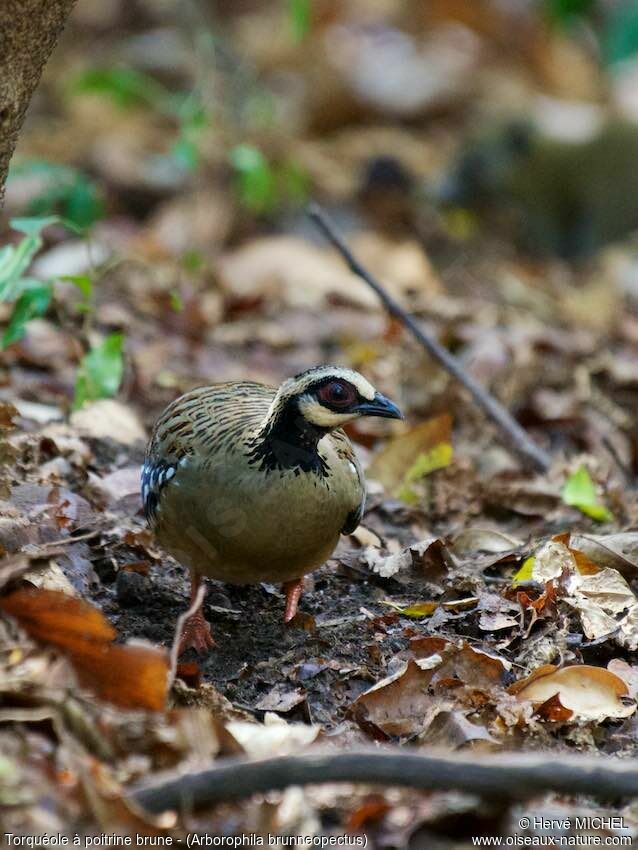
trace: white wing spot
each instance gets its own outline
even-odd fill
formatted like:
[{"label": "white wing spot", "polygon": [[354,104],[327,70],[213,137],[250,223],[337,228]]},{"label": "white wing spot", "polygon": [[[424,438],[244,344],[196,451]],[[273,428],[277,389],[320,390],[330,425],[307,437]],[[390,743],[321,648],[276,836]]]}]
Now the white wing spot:
[{"label": "white wing spot", "polygon": [[168,467],[166,471],[165,476],[167,481],[171,480],[173,476],[174,476],[176,471],[174,467]]}]

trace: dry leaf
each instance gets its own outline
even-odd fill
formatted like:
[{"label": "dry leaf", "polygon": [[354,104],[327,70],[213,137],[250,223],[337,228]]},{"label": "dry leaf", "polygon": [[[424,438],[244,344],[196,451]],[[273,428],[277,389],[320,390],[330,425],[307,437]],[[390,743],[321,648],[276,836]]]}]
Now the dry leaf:
[{"label": "dry leaf", "polygon": [[389,492],[394,492],[404,481],[407,474],[420,456],[443,444],[451,445],[452,420],[449,414],[444,414],[428,420],[400,434],[389,441],[373,458],[367,472],[369,478],[380,481]]},{"label": "dry leaf", "polygon": [[499,742],[489,734],[488,730],[481,724],[471,722],[464,711],[442,711],[437,714],[428,727],[419,737],[419,744],[455,750],[466,746],[479,744],[490,749],[500,746]]},{"label": "dry leaf", "polygon": [[586,555],[589,559],[599,566],[612,568],[632,579],[638,572],[638,532],[625,532],[616,534],[599,535],[572,533],[570,546]]},{"label": "dry leaf", "polygon": [[232,720],[226,724],[226,729],[243,749],[247,755],[257,758],[295,753],[314,742],[320,732],[320,727],[299,723],[290,723],[275,714],[266,713],[263,724],[253,722]]},{"label": "dry leaf", "polygon": [[550,665],[545,665],[511,687],[509,692],[516,695],[519,700],[529,700],[536,704],[543,704],[558,694],[561,705],[572,712],[576,718],[595,720],[627,717],[634,713],[636,707],[635,703],[628,705],[619,698],[629,696],[629,689],[623,680],[607,669],[586,665],[576,665],[560,668]]},{"label": "dry leaf", "polygon": [[414,734],[427,727],[428,723],[438,712],[460,706],[472,706],[484,704],[488,699],[487,693],[494,687],[501,686],[507,665],[501,660],[471,647],[465,642],[458,645],[444,639],[435,638],[418,638],[411,641],[410,648],[415,657],[410,659],[394,674],[382,680],[359,696],[351,706],[351,713],[362,728],[376,738]]},{"label": "dry leaf", "polygon": [[163,710],[165,703],[168,672],[168,659],[165,650],[143,645],[116,645],[112,643],[117,634],[98,609],[80,599],[73,598],[57,591],[40,589],[24,589],[0,598],[0,609],[13,616],[32,638],[62,650],[71,662],[81,681],[102,699],[127,708],[144,708],[155,711]]},{"label": "dry leaf", "polygon": [[384,544],[378,534],[362,525],[359,525],[349,536],[357,542],[362,547],[368,547],[379,548]]},{"label": "dry leaf", "polygon": [[460,556],[476,552],[483,552],[493,554],[497,554],[516,549],[523,545],[522,541],[509,535],[491,529],[477,528],[470,527],[463,530],[453,538],[450,548],[456,556]]},{"label": "dry leaf", "polygon": [[396,673],[380,681],[358,697],[351,707],[352,714],[362,728],[377,737],[379,729],[383,736],[411,735],[425,727],[443,705],[427,692],[433,673],[431,667],[436,667],[442,659],[436,655],[427,660],[432,663],[430,668],[423,669],[415,660],[411,659]]},{"label": "dry leaf", "polygon": [[104,439],[109,438],[123,445],[129,446],[137,442],[145,442],[147,437],[145,430],[136,414],[130,407],[112,399],[103,399],[86,405],[72,414],[69,423],[78,431],[81,436],[97,439]]},{"label": "dry leaf", "polygon": [[401,571],[422,565],[431,547],[444,545],[439,537],[429,537],[410,546],[400,552],[383,556],[377,549],[371,548],[366,549],[363,558],[372,571],[384,578],[389,578]]}]

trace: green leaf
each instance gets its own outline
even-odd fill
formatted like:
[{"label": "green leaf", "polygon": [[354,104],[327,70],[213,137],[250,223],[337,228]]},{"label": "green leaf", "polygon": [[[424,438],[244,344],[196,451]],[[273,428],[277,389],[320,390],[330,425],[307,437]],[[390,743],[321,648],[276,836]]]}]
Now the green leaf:
[{"label": "green leaf", "polygon": [[75,410],[82,407],[85,402],[115,396],[121,384],[124,369],[123,356],[123,334],[115,333],[106,337],[101,344],[93,348],[85,355],[80,364],[76,381],[74,405]]},{"label": "green leaf", "polygon": [[611,9],[603,37],[603,54],[608,65],[620,63],[635,56],[638,51],[638,2],[631,0],[631,2],[624,2]]},{"label": "green leaf", "polygon": [[52,224],[60,222],[58,216],[43,216],[38,217],[20,217],[11,219],[10,224],[13,229],[26,235],[33,237],[40,236],[42,230]]},{"label": "green leaf", "polygon": [[426,452],[420,453],[413,464],[408,470],[405,476],[405,481],[409,483],[420,479],[434,471],[449,466],[453,458],[453,448],[450,443],[442,442],[434,446]]},{"label": "green leaf", "polygon": [[234,148],[231,153],[231,162],[237,174],[240,199],[247,208],[257,213],[269,211],[276,205],[277,199],[276,181],[274,172],[262,152],[253,146],[244,144]]},{"label": "green leaf", "polygon": [[308,199],[310,191],[310,180],[308,174],[293,162],[289,162],[280,169],[278,176],[281,187],[281,192],[288,202],[296,206],[300,206],[306,203]]},{"label": "green leaf", "polygon": [[409,504],[416,504],[419,498],[417,493],[409,485],[437,470],[449,466],[453,458],[453,446],[445,441],[437,444],[427,451],[419,454],[413,464],[407,471],[396,497]]},{"label": "green leaf", "polygon": [[525,560],[520,568],[514,576],[512,582],[512,586],[516,588],[519,584],[532,581],[533,577],[533,570],[535,562],[535,556],[530,556]]},{"label": "green leaf", "polygon": [[171,149],[171,155],[181,169],[185,171],[193,171],[197,168],[199,161],[199,150],[197,144],[193,141],[182,134],[173,145]]},{"label": "green leaf", "polygon": [[40,217],[58,215],[75,231],[84,231],[104,215],[104,205],[98,185],[79,170],[69,166],[62,166],[42,160],[27,159],[12,167],[10,176],[14,178],[21,175],[30,176],[34,175],[39,178],[38,182],[42,187],[41,191],[30,200],[27,208],[30,216]]},{"label": "green leaf", "polygon": [[10,223],[14,230],[24,233],[26,237],[17,245],[5,246],[0,255],[0,301],[8,301],[15,300],[23,289],[20,285],[21,279],[42,244],[40,233],[43,228],[59,219],[52,217],[47,218],[20,218],[12,219]]},{"label": "green leaf", "polygon": [[289,19],[290,19],[294,39],[298,42],[302,41],[306,37],[310,30],[311,22],[311,0],[288,0]]},{"label": "green leaf", "polygon": [[104,205],[96,184],[89,180],[83,175],[78,174],[75,180],[70,184],[61,188],[60,211],[65,220],[81,230],[86,230],[104,216]]},{"label": "green leaf", "polygon": [[72,84],[71,91],[75,94],[89,93],[107,96],[118,106],[126,108],[142,104],[146,104],[163,111],[167,110],[172,97],[169,91],[160,84],[153,78],[134,69],[121,66],[89,69],[77,77]]},{"label": "green leaf", "polygon": [[609,521],[613,519],[612,513],[598,501],[595,486],[586,467],[581,465],[567,480],[561,494],[562,499],[565,504],[576,508],[585,514],[600,522]]},{"label": "green leaf", "polygon": [[87,275],[63,275],[58,278],[62,281],[68,282],[76,286],[87,299],[91,297],[93,289],[93,284],[91,278]]},{"label": "green leaf", "polygon": [[180,256],[180,264],[184,270],[191,273],[195,273],[203,269],[205,262],[203,255],[198,250],[187,250]]},{"label": "green leaf", "polygon": [[28,237],[16,246],[11,246],[13,250],[6,258],[0,273],[0,301],[12,301],[18,296],[20,279],[30,264],[41,243],[37,237]]},{"label": "green leaf", "polygon": [[405,607],[386,599],[383,603],[392,608],[402,615],[412,618],[418,619],[432,615],[439,606],[439,602],[431,601],[416,602]]},{"label": "green leaf", "polygon": [[13,229],[24,234],[25,238],[17,245],[5,246],[0,253],[0,301],[14,301],[25,287],[20,285],[22,276],[29,266],[33,258],[42,245],[41,231],[49,225],[60,220],[56,217],[48,217],[44,218],[16,218],[9,220]]},{"label": "green leaf", "polygon": [[2,337],[2,347],[4,348],[24,337],[26,323],[32,319],[45,314],[51,301],[52,291],[51,284],[38,283],[24,290],[16,302],[8,325]]},{"label": "green leaf", "polygon": [[177,290],[173,289],[170,293],[170,300],[171,308],[177,313],[182,312],[184,308],[183,301],[180,294]]},{"label": "green leaf", "polygon": [[580,17],[584,17],[595,8],[595,0],[544,0],[545,12],[550,21],[556,24],[563,25],[570,24],[576,19]]}]

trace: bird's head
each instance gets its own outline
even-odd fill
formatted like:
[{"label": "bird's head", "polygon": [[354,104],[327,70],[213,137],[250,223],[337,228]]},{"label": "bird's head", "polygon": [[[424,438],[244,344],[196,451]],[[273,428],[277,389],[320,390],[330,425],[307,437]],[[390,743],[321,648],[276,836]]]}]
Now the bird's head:
[{"label": "bird's head", "polygon": [[380,393],[358,372],[346,368],[331,366],[320,366],[301,373],[285,381],[279,389],[275,402],[279,407],[296,408],[297,413],[311,426],[319,430],[332,430],[363,416],[373,416],[397,419],[403,418],[399,408],[390,400]]}]

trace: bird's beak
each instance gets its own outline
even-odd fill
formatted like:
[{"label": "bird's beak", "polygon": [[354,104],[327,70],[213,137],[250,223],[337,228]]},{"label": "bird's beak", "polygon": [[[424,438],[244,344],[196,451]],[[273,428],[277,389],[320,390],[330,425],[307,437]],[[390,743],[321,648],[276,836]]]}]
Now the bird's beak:
[{"label": "bird's beak", "polygon": [[404,417],[398,407],[389,399],[377,392],[373,400],[364,402],[358,405],[356,409],[359,414],[363,416],[374,416],[395,419],[403,419]]}]

